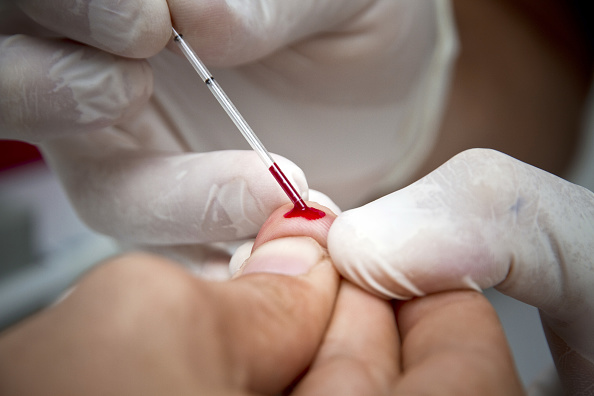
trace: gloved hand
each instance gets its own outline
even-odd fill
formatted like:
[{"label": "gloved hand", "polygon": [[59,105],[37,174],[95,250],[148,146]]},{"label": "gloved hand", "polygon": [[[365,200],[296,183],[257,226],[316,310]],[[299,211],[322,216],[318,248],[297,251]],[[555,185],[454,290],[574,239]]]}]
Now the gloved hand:
[{"label": "gloved hand", "polygon": [[[162,48],[170,41],[171,21],[208,65],[228,69],[210,69],[269,150],[284,154],[303,166],[313,187],[321,189],[346,208],[360,202],[380,180],[395,179],[390,170],[415,166],[421,160],[437,120],[451,58],[453,41],[446,0],[420,2],[415,0],[271,1],[128,1],[100,0],[66,3],[41,0],[16,0],[19,10],[5,6],[4,14],[25,22],[3,24],[5,36],[0,44],[0,128],[3,137],[39,143],[49,164],[58,173],[78,213],[92,228],[127,242],[164,247],[176,246],[184,255],[199,256],[194,244],[242,239],[254,235],[271,212],[287,200],[256,156],[248,151],[229,151],[248,147],[184,58]],[[291,162],[276,156],[282,169],[307,199],[308,188],[303,172]],[[352,146],[357,146],[357,158],[353,158]]]},{"label": "gloved hand", "polygon": [[592,387],[594,377],[594,194],[583,188],[497,152],[477,149],[463,152],[427,176],[408,187],[361,207],[341,214],[331,227],[328,240],[330,254],[342,275],[367,290],[382,297],[406,299],[435,292],[465,288],[479,289],[493,287],[507,295],[539,308],[546,335],[562,381],[568,394],[576,394]]}]

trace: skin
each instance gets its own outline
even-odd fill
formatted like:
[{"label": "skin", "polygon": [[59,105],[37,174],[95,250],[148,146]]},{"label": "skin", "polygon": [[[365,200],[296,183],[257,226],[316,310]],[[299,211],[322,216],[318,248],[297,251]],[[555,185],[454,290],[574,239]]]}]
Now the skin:
[{"label": "skin", "polygon": [[[568,166],[575,144],[581,109],[588,84],[592,57],[583,54],[585,47],[574,27],[574,22],[559,1],[509,0],[489,1],[455,0],[454,4],[463,50],[457,66],[452,91],[439,140],[435,144],[435,150],[413,181],[424,175],[456,154],[470,147],[491,147],[510,154],[518,159],[561,175]],[[160,40],[149,40],[158,47],[162,47],[166,41],[168,18],[164,17],[159,25]],[[165,227],[149,227],[133,226],[134,230],[160,229],[156,237],[161,240]],[[156,51],[149,48],[145,53],[127,55],[143,57]],[[147,172],[148,185],[152,185],[154,173]],[[151,89],[136,94],[145,100]],[[509,59],[511,54],[515,62],[502,64],[501,60]],[[469,161],[469,170],[482,162]],[[179,214],[185,219],[191,211],[183,211]],[[196,20],[187,14],[187,24]],[[175,227],[166,228],[180,231],[178,224],[174,221]],[[89,189],[76,189],[77,179],[71,189],[87,191]],[[562,357],[566,355],[563,348],[558,348]],[[186,236],[195,234],[183,230],[182,234]],[[179,241],[176,235],[171,235],[171,241]],[[553,339],[558,335],[553,331],[549,337]],[[132,234],[124,230],[122,237]],[[556,24],[556,29],[550,29],[551,23]],[[120,175],[117,168],[112,174]],[[239,61],[231,59],[226,61],[232,63]],[[107,202],[111,205],[112,193]],[[174,16],[178,21],[183,15]],[[163,169],[160,163],[155,169]],[[508,288],[510,281],[502,286]],[[443,279],[439,279],[439,284],[443,285]],[[59,26],[73,26],[67,23]]]},{"label": "skin", "polygon": [[[323,229],[334,217],[331,213],[317,222],[282,217],[289,207],[283,207],[273,213],[260,235],[256,249],[233,280],[226,282],[209,282],[192,277],[184,269],[161,257],[136,253],[110,260],[85,277],[71,294],[55,306],[10,329],[0,336],[0,394],[118,394],[137,395],[164,394],[223,395],[274,394],[288,387],[290,394],[402,394],[523,394],[503,332],[493,309],[479,293],[466,291],[448,292],[396,304],[374,297],[338,277],[326,253]],[[277,274],[270,263],[294,260],[295,276]],[[286,248],[299,245],[299,254],[286,255]]]}]

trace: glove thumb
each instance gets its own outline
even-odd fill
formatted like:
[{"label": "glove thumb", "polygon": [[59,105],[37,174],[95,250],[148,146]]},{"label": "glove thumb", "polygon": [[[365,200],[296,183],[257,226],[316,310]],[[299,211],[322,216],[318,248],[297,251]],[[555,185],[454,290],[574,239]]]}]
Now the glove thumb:
[{"label": "glove thumb", "polygon": [[[343,276],[371,292],[386,298],[410,298],[440,291],[464,288],[482,289],[495,286],[501,292],[540,309],[543,321],[555,338],[563,339],[564,351],[574,351],[575,359],[564,352],[558,355],[561,377],[569,380],[594,369],[594,347],[591,336],[594,326],[594,274],[592,258],[594,254],[594,196],[592,192],[502,154],[491,150],[469,150],[455,157],[437,170],[410,186],[362,207],[341,214],[332,225],[328,238],[329,251],[336,266]],[[573,369],[567,359],[576,364]]]}]

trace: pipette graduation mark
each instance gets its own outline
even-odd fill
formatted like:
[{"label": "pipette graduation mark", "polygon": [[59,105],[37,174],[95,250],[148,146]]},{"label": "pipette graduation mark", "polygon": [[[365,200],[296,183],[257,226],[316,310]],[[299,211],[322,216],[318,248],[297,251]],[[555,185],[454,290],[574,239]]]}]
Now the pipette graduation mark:
[{"label": "pipette graduation mark", "polygon": [[250,145],[268,168],[275,179],[294,205],[294,209],[284,215],[287,217],[303,217],[310,220],[314,220],[325,216],[324,212],[307,206],[300,195],[273,159],[245,120],[203,63],[192,49],[185,41],[182,36],[172,27],[174,36],[174,40],[178,45],[187,59],[207,86]]}]

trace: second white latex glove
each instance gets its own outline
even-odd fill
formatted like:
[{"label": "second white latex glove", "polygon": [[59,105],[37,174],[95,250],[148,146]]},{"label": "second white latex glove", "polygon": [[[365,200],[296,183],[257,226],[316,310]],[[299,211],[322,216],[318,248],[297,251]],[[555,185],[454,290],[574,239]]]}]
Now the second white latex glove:
[{"label": "second white latex glove", "polygon": [[329,250],[335,264],[343,276],[371,292],[386,298],[406,299],[440,291],[467,288],[481,289],[493,287],[505,294],[539,308],[547,336],[562,379],[569,393],[574,394],[592,384],[594,376],[594,241],[594,194],[588,190],[497,152],[477,149],[460,154],[418,182],[364,206],[342,213],[332,225],[328,239]]}]

